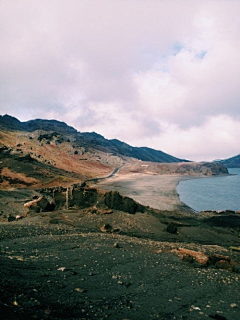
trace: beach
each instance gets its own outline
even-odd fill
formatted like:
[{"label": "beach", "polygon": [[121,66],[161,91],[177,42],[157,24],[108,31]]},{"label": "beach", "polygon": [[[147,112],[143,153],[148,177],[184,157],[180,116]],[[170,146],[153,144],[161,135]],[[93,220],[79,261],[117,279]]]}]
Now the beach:
[{"label": "beach", "polygon": [[101,180],[94,185],[105,190],[116,190],[121,194],[132,198],[136,201],[142,204],[159,210],[170,211],[182,211],[187,212],[192,210],[188,206],[180,201],[176,188],[179,182],[184,180],[196,178],[197,177],[192,177],[180,175],[157,175],[151,174],[133,173],[123,174],[119,174],[107,179]]}]

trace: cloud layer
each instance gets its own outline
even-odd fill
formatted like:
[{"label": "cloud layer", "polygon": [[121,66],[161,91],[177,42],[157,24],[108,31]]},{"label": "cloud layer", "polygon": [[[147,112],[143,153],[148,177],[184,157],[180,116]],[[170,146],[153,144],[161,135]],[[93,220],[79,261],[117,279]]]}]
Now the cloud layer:
[{"label": "cloud layer", "polygon": [[0,63],[1,69],[0,80],[1,114],[8,113],[24,120],[35,118],[53,118],[64,121],[82,131],[96,131],[108,138],[116,138],[137,146],[147,146],[162,150],[178,157],[200,160],[208,160],[229,157],[240,153],[240,89],[240,35],[240,2],[235,0],[203,1],[111,0],[94,1],[90,0],[33,0],[11,1],[1,0],[0,5]]}]

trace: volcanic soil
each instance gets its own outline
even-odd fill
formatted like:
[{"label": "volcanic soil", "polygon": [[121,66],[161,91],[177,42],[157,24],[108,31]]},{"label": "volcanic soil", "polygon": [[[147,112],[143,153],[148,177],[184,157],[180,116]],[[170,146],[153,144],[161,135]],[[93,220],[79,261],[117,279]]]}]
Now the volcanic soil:
[{"label": "volcanic soil", "polygon": [[[19,208],[34,195],[34,191],[28,189],[1,191],[0,256],[0,301],[1,319],[108,319],[112,320],[159,319],[219,319],[238,320],[240,304],[240,264],[239,239],[240,223],[240,215],[232,212],[219,214],[213,213],[196,214],[181,207],[179,210],[165,211],[146,207],[144,213],[131,214],[116,210],[99,213],[90,208],[80,209],[74,208],[67,210],[30,214],[25,218],[8,221],[4,217],[4,209],[15,205]],[[203,262],[195,257],[199,255],[207,260]]]}]

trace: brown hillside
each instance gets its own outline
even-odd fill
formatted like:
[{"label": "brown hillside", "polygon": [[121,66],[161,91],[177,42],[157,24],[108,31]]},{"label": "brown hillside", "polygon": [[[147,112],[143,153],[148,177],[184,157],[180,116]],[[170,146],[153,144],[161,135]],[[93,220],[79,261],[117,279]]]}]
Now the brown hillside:
[{"label": "brown hillside", "polygon": [[86,150],[71,143],[69,139],[65,139],[58,134],[42,138],[42,132],[36,131],[32,133],[24,132],[12,132],[0,131],[0,162],[1,176],[0,183],[1,187],[8,187],[11,185],[18,187],[23,185],[36,187],[40,185],[45,186],[54,184],[55,185],[84,181],[86,179],[98,176],[104,176],[110,174],[116,166],[120,163],[118,159],[111,159],[111,163],[109,163],[105,154],[100,152],[96,153],[91,150]]}]

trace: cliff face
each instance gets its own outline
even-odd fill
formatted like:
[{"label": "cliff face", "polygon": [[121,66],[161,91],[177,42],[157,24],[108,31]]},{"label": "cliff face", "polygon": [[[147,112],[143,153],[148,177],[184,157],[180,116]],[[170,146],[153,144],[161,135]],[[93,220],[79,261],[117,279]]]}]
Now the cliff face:
[{"label": "cliff face", "polygon": [[228,174],[228,169],[223,165],[219,163],[210,163],[205,162],[201,163],[193,163],[189,164],[184,163],[179,165],[176,171],[176,173],[192,175],[199,175],[210,176],[215,175]]},{"label": "cliff face", "polygon": [[224,165],[220,163],[194,162],[170,163],[163,163],[141,162],[137,162],[129,167],[124,167],[120,170],[122,174],[132,173],[153,174],[163,174],[176,175],[174,174],[180,175],[203,176],[210,176],[217,175],[228,174],[228,169]]}]

